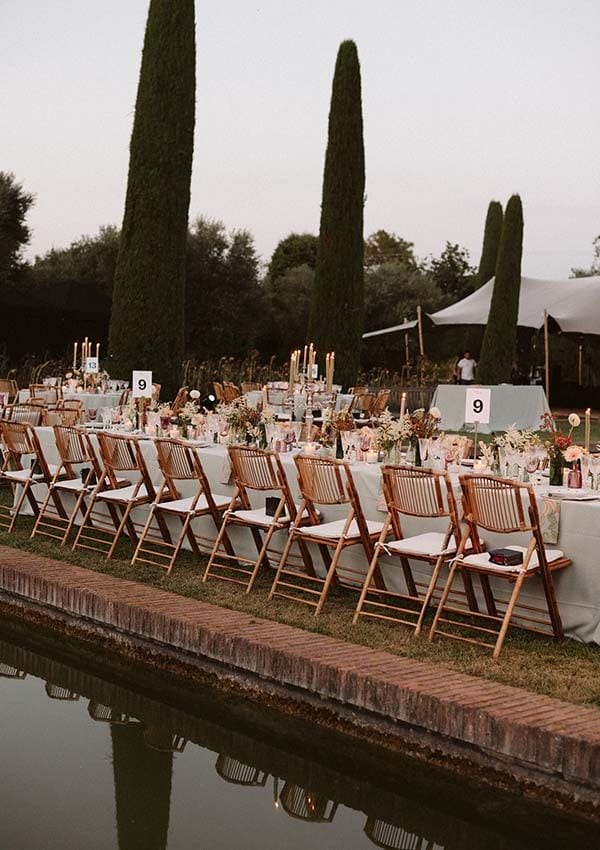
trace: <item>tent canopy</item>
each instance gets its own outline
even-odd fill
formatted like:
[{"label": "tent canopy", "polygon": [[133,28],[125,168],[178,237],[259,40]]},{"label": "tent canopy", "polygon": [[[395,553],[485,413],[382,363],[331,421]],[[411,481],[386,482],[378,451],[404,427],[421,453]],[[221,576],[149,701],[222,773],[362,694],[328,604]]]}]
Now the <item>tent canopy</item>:
[{"label": "tent canopy", "polygon": [[[520,292],[518,326],[538,329],[544,324],[544,309],[564,333],[600,334],[600,276],[562,280],[545,280],[522,277]],[[428,316],[435,325],[485,325],[488,319],[495,278],[462,300]],[[367,333],[364,337],[393,332],[399,330],[408,330],[408,325],[416,326],[414,322]]]}]

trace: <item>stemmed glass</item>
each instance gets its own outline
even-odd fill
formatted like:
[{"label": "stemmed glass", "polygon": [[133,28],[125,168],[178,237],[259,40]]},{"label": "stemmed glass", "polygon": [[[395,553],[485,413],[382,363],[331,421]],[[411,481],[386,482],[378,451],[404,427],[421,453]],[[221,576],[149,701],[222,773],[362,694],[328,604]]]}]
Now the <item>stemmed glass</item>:
[{"label": "stemmed glass", "polygon": [[592,489],[598,489],[598,476],[600,473],[600,455],[593,454],[589,456],[589,469],[591,473],[592,477]]}]

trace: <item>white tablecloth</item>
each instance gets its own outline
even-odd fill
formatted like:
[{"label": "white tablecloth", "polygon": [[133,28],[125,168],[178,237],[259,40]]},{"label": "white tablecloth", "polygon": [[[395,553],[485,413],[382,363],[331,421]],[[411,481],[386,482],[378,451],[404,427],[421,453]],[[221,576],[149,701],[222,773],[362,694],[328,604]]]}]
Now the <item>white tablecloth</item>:
[{"label": "white tablecloth", "polygon": [[[560,533],[557,548],[562,549],[573,561],[572,566],[555,574],[554,579],[565,632],[568,636],[589,643],[600,644],[600,562],[598,556],[600,549],[600,502],[575,502],[563,501],[561,510]],[[381,472],[378,464],[357,463],[351,468],[366,518],[370,520],[383,521],[385,515],[377,509],[376,502],[381,490]],[[230,495],[234,492],[231,483],[223,483],[228,471],[226,447],[212,446],[198,450],[212,489],[219,494]],[[389,588],[405,589],[398,559],[384,558],[380,562]],[[152,440],[144,439],[142,443],[143,452],[153,482],[158,485],[161,479],[155,448]],[[521,599],[528,604],[543,607],[543,590],[538,578],[527,581]],[[37,428],[37,432],[48,462],[55,463],[59,460],[51,428]],[[255,554],[254,544],[248,531],[234,528],[232,532],[232,541],[240,553]],[[406,519],[403,525],[405,535],[440,529],[432,520]],[[281,458],[293,493],[298,496],[295,465],[291,454],[282,454]],[[357,547],[351,547],[344,555],[343,562],[366,568],[365,559]],[[340,507],[327,506],[322,509],[324,521],[338,519],[345,514]],[[214,536],[214,527],[210,519],[195,520],[201,533]],[[414,563],[415,577],[428,582],[430,576],[428,568]],[[506,540],[486,534],[485,539],[489,547],[506,545]],[[265,494],[258,494],[254,507],[264,505]],[[193,485],[181,488],[183,495],[192,495]],[[322,566],[318,553],[314,559],[316,568]],[[280,532],[280,540],[273,548],[283,549]],[[138,508],[141,520],[147,508]]]},{"label": "white tablecloth", "polygon": [[[488,433],[505,430],[514,425],[519,429],[539,430],[542,416],[550,411],[544,390],[541,386],[527,386],[497,385],[491,387],[491,407],[489,424],[479,424],[479,433]],[[441,428],[446,431],[474,430],[474,425],[465,423],[465,403],[466,385],[437,385],[431,405],[439,408],[442,413]]]},{"label": "white tablecloth", "polygon": [[[63,399],[77,399],[82,401],[85,410],[95,409],[99,409],[103,407],[117,407],[121,396],[121,391],[102,393],[80,393],[73,391],[63,390]],[[19,402],[23,403],[29,399],[30,394],[28,389],[23,389],[19,391]],[[44,397],[43,392],[39,396]]]}]

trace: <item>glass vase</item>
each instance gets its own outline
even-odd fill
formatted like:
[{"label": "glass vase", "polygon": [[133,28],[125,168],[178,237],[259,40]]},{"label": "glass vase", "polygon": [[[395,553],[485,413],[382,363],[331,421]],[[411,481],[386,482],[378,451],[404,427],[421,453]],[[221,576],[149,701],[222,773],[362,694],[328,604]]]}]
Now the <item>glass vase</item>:
[{"label": "glass vase", "polygon": [[565,466],[565,462],[561,452],[550,457],[549,474],[549,482],[550,486],[563,486],[563,473]]}]

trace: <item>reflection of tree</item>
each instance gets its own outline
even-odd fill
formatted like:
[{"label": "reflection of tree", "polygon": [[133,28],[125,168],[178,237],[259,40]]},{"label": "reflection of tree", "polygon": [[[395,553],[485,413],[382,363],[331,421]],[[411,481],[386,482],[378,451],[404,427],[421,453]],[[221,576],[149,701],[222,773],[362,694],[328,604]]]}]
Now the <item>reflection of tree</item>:
[{"label": "reflection of tree", "polygon": [[282,808],[292,817],[311,822],[332,822],[337,809],[337,803],[333,803],[324,795],[301,787],[286,781],[279,798]]},{"label": "reflection of tree", "polygon": [[231,783],[248,787],[264,787],[268,778],[268,774],[258,768],[249,765],[223,754],[219,754],[215,766],[217,773],[225,780]]},{"label": "reflection of tree", "polygon": [[369,817],[364,828],[365,833],[376,846],[390,850],[431,850],[434,846],[433,842],[429,842],[425,839],[413,833],[407,832],[401,827],[390,824],[375,818]]},{"label": "reflection of tree", "polygon": [[169,821],[173,754],[169,752],[161,752],[148,748],[144,741],[144,731],[141,725],[111,725],[118,839],[119,850],[166,850]]}]

